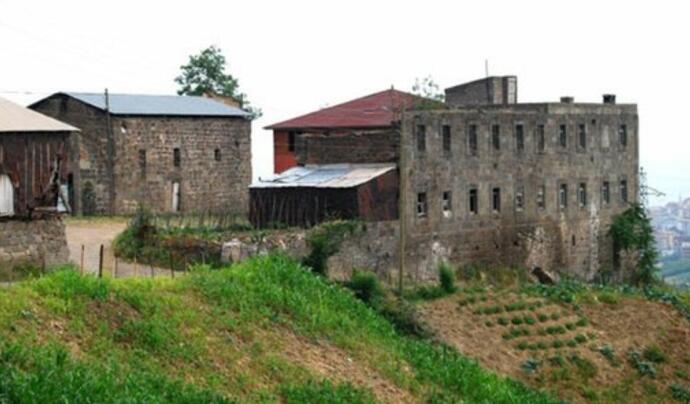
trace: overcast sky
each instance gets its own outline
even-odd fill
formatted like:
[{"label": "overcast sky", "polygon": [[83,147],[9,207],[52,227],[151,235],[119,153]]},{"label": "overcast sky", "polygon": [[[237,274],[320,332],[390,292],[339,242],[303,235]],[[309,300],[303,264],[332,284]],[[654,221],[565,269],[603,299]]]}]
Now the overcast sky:
[{"label": "overcast sky", "polygon": [[416,77],[431,76],[443,88],[484,76],[484,59],[488,59],[491,75],[518,75],[520,102],[554,101],[564,94],[574,96],[576,101],[600,102],[602,93],[617,93],[619,102],[639,104],[642,164],[649,173],[648,184],[665,192],[669,201],[690,196],[689,124],[685,118],[690,92],[689,14],[681,1],[656,1],[637,6],[634,2],[572,1],[340,1],[170,1],[0,0],[0,96],[25,104],[55,91],[102,91],[107,87],[113,93],[173,94],[178,89],[173,80],[189,56],[212,44],[221,48],[229,61],[229,69],[253,104],[262,108],[265,115],[253,124],[253,163],[255,176],[272,172],[271,137],[262,126],[390,87],[409,91]]}]

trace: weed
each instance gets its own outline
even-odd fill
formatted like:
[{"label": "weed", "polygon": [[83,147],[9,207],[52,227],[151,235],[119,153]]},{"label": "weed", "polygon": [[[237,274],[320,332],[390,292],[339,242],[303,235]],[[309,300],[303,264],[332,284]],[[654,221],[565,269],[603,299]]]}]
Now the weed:
[{"label": "weed", "polygon": [[618,366],[618,361],[616,357],[615,356],[615,352],[613,348],[609,345],[605,345],[603,346],[602,346],[598,349],[599,353],[603,356],[614,366]]},{"label": "weed", "polygon": [[499,317],[497,320],[498,325],[507,326],[509,323],[510,322],[508,318],[504,317]]},{"label": "weed", "polygon": [[538,320],[541,322],[545,322],[549,320],[549,316],[548,315],[543,313],[539,313],[538,316]]},{"label": "weed", "polygon": [[555,312],[550,315],[551,320],[554,320],[555,321],[560,319],[560,314],[556,312]]},{"label": "weed", "polygon": [[345,285],[352,290],[357,298],[372,306],[377,305],[383,297],[383,291],[380,285],[377,277],[374,273],[363,271],[355,271],[352,276],[349,282]]},{"label": "weed", "polygon": [[537,350],[538,349],[543,350],[548,348],[547,343],[543,341],[540,341],[536,343]]},{"label": "weed", "polygon": [[650,362],[657,364],[662,363],[667,361],[667,357],[665,353],[656,345],[652,345],[644,349],[642,354],[643,358]]},{"label": "weed", "polygon": [[439,267],[439,279],[440,287],[445,293],[450,294],[456,291],[455,281],[455,271],[450,265],[446,263],[442,263]]},{"label": "weed", "polygon": [[576,367],[579,375],[584,379],[589,379],[595,376],[597,372],[597,368],[595,364],[591,361],[576,354],[573,354],[569,359],[572,364]]},{"label": "weed", "polygon": [[641,376],[648,376],[652,378],[656,378],[656,370],[652,362],[644,361],[642,355],[639,351],[635,350],[628,351],[628,360],[632,367],[636,369]]},{"label": "weed", "polygon": [[521,364],[521,369],[527,373],[532,373],[537,372],[541,364],[541,362],[533,358],[530,358]]},{"label": "weed", "polygon": [[523,324],[523,318],[521,317],[514,317],[511,319],[511,323],[515,325],[519,325]]},{"label": "weed", "polygon": [[524,316],[523,321],[524,319],[524,323],[530,325],[534,325],[536,322],[535,318],[531,316]]},{"label": "weed", "polygon": [[671,393],[674,398],[680,402],[685,403],[690,403],[690,391],[686,388],[678,383],[673,383],[670,387]]},{"label": "weed", "polygon": [[567,346],[573,348],[577,346],[577,341],[573,340],[575,339],[571,339],[566,342],[566,344]]},{"label": "weed", "polygon": [[574,338],[575,341],[579,344],[581,344],[587,341],[587,337],[583,334],[577,334]]},{"label": "weed", "polygon": [[525,341],[521,341],[516,345],[517,349],[522,350],[526,350],[529,346],[529,344]]},{"label": "weed", "polygon": [[485,326],[488,327],[493,327],[494,325],[494,324],[491,320],[487,320],[486,322],[485,320]]},{"label": "weed", "polygon": [[567,330],[574,330],[576,328],[576,324],[572,322],[568,322],[570,323],[566,323],[565,326]]},{"label": "weed", "polygon": [[306,266],[311,268],[317,274],[325,275],[327,270],[327,262],[328,258],[339,251],[341,244],[345,238],[362,228],[361,222],[355,221],[348,221],[336,220],[338,221],[327,222],[311,229],[307,237],[307,242],[311,249],[310,253],[304,258],[302,263]]},{"label": "weed", "polygon": [[282,388],[281,395],[283,399],[282,401],[289,404],[295,404],[308,402],[315,403],[372,403],[377,402],[369,391],[359,389],[348,383],[335,385],[331,382],[326,380],[322,382],[308,381],[307,383],[299,385],[290,385]]},{"label": "weed", "polygon": [[579,318],[575,324],[577,325],[575,326],[582,327],[587,326],[589,323],[587,319],[588,318],[582,317],[580,318]]},{"label": "weed", "polygon": [[552,342],[552,347],[556,349],[558,349],[562,348],[565,344],[563,340],[557,339]]}]

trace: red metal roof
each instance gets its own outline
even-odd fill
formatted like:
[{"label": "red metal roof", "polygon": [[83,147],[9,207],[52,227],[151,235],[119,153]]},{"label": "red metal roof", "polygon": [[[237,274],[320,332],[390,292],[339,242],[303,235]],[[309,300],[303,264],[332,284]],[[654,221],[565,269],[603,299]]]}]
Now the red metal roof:
[{"label": "red metal roof", "polygon": [[421,98],[415,95],[393,89],[389,89],[326,108],[268,126],[264,129],[317,129],[340,128],[378,128],[389,127],[396,119],[396,115],[404,107],[408,108],[413,106],[414,102]]}]

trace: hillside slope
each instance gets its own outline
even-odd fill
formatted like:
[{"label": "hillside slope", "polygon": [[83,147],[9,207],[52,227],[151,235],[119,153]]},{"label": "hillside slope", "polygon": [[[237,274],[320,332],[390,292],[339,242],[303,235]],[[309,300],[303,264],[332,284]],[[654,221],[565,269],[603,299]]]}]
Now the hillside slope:
[{"label": "hillside slope", "polygon": [[391,324],[353,297],[350,292],[309,273],[288,258],[274,256],[259,258],[218,271],[202,269],[178,279],[146,279],[100,280],[65,270],[0,291],[0,402],[257,402],[411,402],[434,401],[438,402],[547,403],[549,398],[508,379],[497,377],[451,350],[398,334]]}]

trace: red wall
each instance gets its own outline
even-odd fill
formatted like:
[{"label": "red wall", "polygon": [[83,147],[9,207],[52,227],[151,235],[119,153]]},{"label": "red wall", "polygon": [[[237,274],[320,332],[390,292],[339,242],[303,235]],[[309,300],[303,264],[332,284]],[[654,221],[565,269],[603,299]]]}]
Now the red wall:
[{"label": "red wall", "polygon": [[297,165],[294,152],[289,151],[288,139],[289,137],[288,132],[282,131],[274,131],[274,173],[280,173],[288,169]]}]

